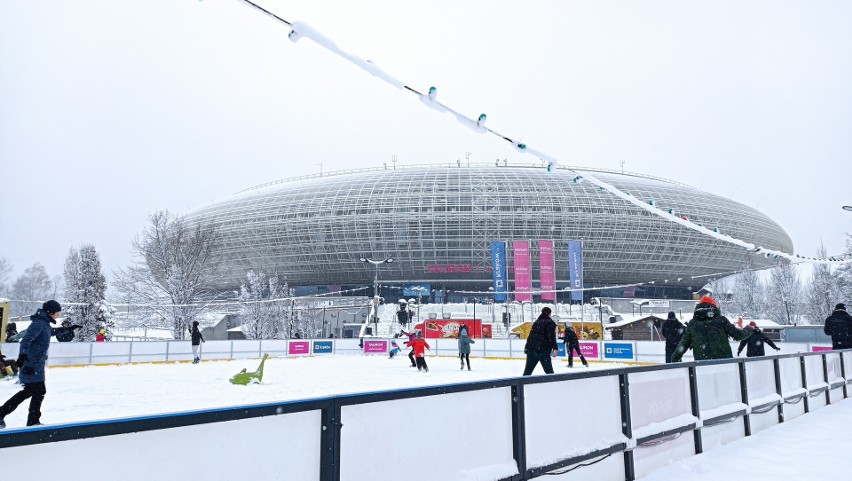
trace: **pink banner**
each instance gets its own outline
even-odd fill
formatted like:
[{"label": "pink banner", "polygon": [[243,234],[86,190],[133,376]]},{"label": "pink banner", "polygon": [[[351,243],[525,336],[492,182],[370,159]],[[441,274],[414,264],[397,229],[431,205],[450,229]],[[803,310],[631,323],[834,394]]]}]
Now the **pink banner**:
[{"label": "pink banner", "polygon": [[555,265],[553,245],[553,240],[538,240],[539,252],[541,295],[541,300],[546,300],[555,301]]},{"label": "pink banner", "polygon": [[514,272],[515,286],[515,300],[520,301],[532,301],[531,290],[532,284],[530,264],[530,246],[529,241],[513,241]]},{"label": "pink banner", "polygon": [[303,355],[310,354],[310,343],[307,341],[290,341],[288,344],[288,355]]},{"label": "pink banner", "polygon": [[364,340],[364,353],[368,354],[383,353],[388,353],[388,340]]}]

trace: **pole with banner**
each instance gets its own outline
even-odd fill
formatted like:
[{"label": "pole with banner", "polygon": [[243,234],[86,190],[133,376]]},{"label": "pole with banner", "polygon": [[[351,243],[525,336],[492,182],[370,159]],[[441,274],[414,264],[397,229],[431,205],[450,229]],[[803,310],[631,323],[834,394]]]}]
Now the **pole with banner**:
[{"label": "pole with banner", "polygon": [[513,260],[514,264],[515,294],[515,300],[520,302],[527,301],[532,301],[531,290],[530,253],[529,251],[530,245],[530,241],[513,241]]},{"label": "pole with banner", "polygon": [[555,263],[553,245],[553,240],[538,240],[539,252],[540,275],[541,299],[543,301],[547,300],[552,301],[556,301],[555,290]]},{"label": "pole with banner", "polygon": [[491,242],[491,249],[492,271],[493,280],[494,300],[496,302],[500,301],[507,302],[507,280],[506,257],[506,242]]},{"label": "pole with banner", "polygon": [[[569,271],[569,279],[571,291],[571,302],[579,300],[582,307],[583,299],[583,268],[582,241],[576,240],[568,240]],[[581,338],[585,338],[584,323],[584,315],[581,319]]]}]

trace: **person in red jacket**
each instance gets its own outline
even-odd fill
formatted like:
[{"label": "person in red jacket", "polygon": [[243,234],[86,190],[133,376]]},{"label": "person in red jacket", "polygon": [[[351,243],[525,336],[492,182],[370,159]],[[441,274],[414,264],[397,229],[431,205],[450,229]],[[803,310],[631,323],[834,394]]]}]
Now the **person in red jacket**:
[{"label": "person in red jacket", "polygon": [[106,333],[105,329],[100,329],[96,337],[96,342],[104,342]]},{"label": "person in red jacket", "polygon": [[430,349],[429,345],[423,338],[422,332],[418,331],[415,339],[405,344],[413,349],[414,354],[418,371],[428,372],[429,370],[425,360],[425,349]]}]

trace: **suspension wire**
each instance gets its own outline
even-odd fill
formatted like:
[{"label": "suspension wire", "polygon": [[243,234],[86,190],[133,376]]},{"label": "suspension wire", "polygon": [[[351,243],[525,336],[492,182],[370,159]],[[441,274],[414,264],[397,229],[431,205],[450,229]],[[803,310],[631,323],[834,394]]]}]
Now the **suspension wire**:
[{"label": "suspension wire", "polygon": [[[554,157],[530,147],[524,143],[484,126],[487,118],[483,112],[476,120],[464,115],[437,100],[437,89],[431,86],[425,94],[388,74],[375,64],[342,50],[333,41],[303,22],[290,22],[249,0],[238,0],[268,15],[291,28],[288,38],[295,43],[302,37],[308,38],[320,46],[341,57],[396,88],[416,94],[423,104],[432,109],[453,115],[458,121],[477,133],[490,133],[508,142],[520,153],[532,155],[547,162],[547,170],[552,172],[559,165],[559,161]],[[762,254],[768,258],[784,258],[791,261],[798,261],[816,264],[843,264],[852,262],[852,259],[831,257],[822,259],[792,254],[764,247],[727,235],[690,221],[687,216],[676,214],[672,208],[668,212],[656,207],[653,199],[641,200],[601,180],[585,171],[580,172],[569,167],[559,167],[577,175],[572,180],[576,183],[585,180],[614,195],[657,216],[718,240],[739,246],[754,254]]]}]

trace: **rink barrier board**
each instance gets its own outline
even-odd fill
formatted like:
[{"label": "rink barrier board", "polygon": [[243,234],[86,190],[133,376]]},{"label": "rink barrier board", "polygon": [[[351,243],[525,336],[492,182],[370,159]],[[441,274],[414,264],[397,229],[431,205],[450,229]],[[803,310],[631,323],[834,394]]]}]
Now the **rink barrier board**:
[{"label": "rink barrier board", "polygon": [[[784,422],[783,409],[803,403],[805,414],[832,403],[831,393],[835,392],[835,402],[846,398],[849,381],[846,367],[852,355],[852,350],[790,354],[760,358],[715,360],[526,377],[508,378],[461,384],[435,386],[334,396],[323,398],[121,419],[7,430],[0,431],[0,448],[29,446],[120,435],[313,411],[320,411],[322,422],[321,444],[318,456],[320,481],[338,481],[340,477],[342,411],[344,407],[452,394],[509,388],[511,395],[512,455],[520,474],[498,478],[494,481],[518,481],[531,479],[596,458],[623,453],[623,473],[607,479],[632,480],[654,469],[653,459],[638,473],[634,456],[645,447],[657,449],[672,441],[682,442],[680,435],[693,431],[693,454],[703,453],[706,440],[705,431],[712,431],[716,445],[751,435],[749,417],[778,411],[778,422]],[[615,443],[540,466],[528,466],[526,449],[529,414],[525,408],[525,388],[556,383],[570,383],[597,378],[617,378],[619,384],[622,432],[628,441]],[[635,379],[688,381],[689,412],[698,420],[664,428],[640,437],[634,437],[631,404],[631,376]],[[701,376],[712,376],[731,369],[737,370],[737,391],[721,393],[731,399],[739,399],[747,408],[738,408],[713,416],[701,418]],[[749,405],[748,375],[749,365],[771,362],[777,399]],[[829,358],[840,367],[841,378],[829,379]],[[792,377],[797,381],[786,386],[790,395],[785,395],[783,379]],[[716,401],[719,397],[705,394],[705,401]],[[28,470],[37,474],[38,467],[29,466]],[[726,436],[731,439],[719,443]]]}]

